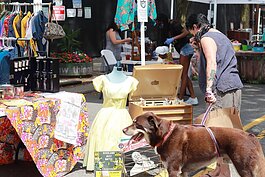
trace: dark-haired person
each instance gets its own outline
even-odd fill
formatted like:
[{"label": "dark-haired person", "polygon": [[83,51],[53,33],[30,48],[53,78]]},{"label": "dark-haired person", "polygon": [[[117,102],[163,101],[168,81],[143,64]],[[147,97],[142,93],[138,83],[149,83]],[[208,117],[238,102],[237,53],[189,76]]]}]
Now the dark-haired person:
[{"label": "dark-haired person", "polygon": [[[199,83],[200,88],[205,94],[205,101],[208,103],[213,103],[213,108],[219,108],[236,107],[240,112],[241,102],[241,90],[243,86],[239,74],[237,67],[237,61],[233,47],[228,37],[216,29],[212,28],[209,22],[204,14],[193,14],[188,17],[186,24],[186,27],[193,36],[194,36],[193,45],[197,46],[200,53],[200,60]],[[221,170],[220,174],[224,174],[225,170]]]},{"label": "dark-haired person", "polygon": [[122,44],[127,43],[125,42],[130,42],[133,40],[130,38],[121,39],[120,33],[120,29],[118,27],[115,22],[113,22],[107,27],[106,34],[106,46],[105,48],[112,51],[114,55],[117,60],[121,60],[121,58]]},{"label": "dark-haired person", "polygon": [[181,79],[181,84],[179,93],[178,98],[182,101],[186,92],[187,87],[190,94],[190,97],[185,101],[187,104],[196,105],[198,104],[198,100],[196,96],[194,91],[192,82],[189,77],[188,75],[188,71],[190,66],[191,57],[192,57],[194,53],[194,49],[192,47],[189,42],[189,33],[187,29],[183,27],[180,23],[174,20],[170,20],[168,25],[169,31],[169,36],[171,36],[171,38],[167,38],[165,42],[165,44],[169,45],[169,44],[173,43],[176,50],[180,55],[179,63],[180,61],[180,63],[183,67]]}]

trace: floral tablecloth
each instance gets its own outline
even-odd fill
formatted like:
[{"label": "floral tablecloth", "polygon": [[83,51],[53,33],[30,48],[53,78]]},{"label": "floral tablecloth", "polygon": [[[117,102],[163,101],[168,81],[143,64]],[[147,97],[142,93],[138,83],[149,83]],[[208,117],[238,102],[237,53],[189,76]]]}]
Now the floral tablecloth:
[{"label": "floral tablecloth", "polygon": [[[55,177],[62,176],[71,171],[79,159],[83,158],[85,145],[88,137],[88,106],[84,99],[80,110],[79,123],[77,129],[78,134],[77,139],[78,144],[76,145],[69,144],[58,140],[54,138],[54,132],[56,121],[56,116],[60,108],[61,101],[59,99],[49,98],[42,98],[27,98],[27,104],[16,106],[9,105],[4,108],[8,119],[2,117],[0,120],[2,124],[0,132],[6,132],[6,135],[8,136],[8,132],[12,132],[12,137],[6,137],[1,133],[2,139],[0,142],[9,139],[14,145],[16,147],[19,137],[25,145],[37,167],[41,174],[45,177]],[[8,124],[9,120],[16,131],[14,132]],[[5,126],[6,130],[2,130]],[[15,136],[17,132],[18,136]],[[13,146],[8,147],[12,148]]]}]

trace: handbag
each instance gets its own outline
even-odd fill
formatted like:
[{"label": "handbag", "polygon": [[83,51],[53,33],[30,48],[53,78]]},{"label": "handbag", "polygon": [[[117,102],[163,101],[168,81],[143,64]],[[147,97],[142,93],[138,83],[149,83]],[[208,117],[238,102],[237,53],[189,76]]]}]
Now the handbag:
[{"label": "handbag", "polygon": [[[45,28],[43,36],[45,39],[50,40],[59,39],[65,37],[65,33],[61,25],[59,25],[56,19],[57,18],[54,18],[56,22],[57,23],[52,22],[48,22],[45,24]],[[49,12],[49,20],[50,18],[50,10]]]},{"label": "handbag", "polygon": [[48,22],[45,24],[45,28],[43,36],[44,38],[49,40],[58,39],[65,37],[65,33],[61,25],[58,24],[56,20],[56,23],[52,22]]}]

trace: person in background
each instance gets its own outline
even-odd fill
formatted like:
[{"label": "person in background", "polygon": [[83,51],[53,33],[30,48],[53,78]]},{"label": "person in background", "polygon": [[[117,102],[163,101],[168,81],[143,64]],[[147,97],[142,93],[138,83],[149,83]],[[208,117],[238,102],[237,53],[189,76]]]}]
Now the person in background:
[{"label": "person in background", "polygon": [[155,28],[156,36],[157,46],[163,46],[165,41],[166,40],[168,36],[168,32],[169,20],[168,16],[162,13],[159,13],[157,16]]},{"label": "person in background", "polygon": [[183,28],[181,24],[176,21],[170,21],[169,24],[169,35],[173,37],[167,38],[165,42],[165,44],[169,45],[174,42],[174,46],[176,50],[180,55],[179,63],[183,66],[183,69],[181,79],[181,84],[178,98],[182,101],[186,92],[187,87],[190,94],[190,97],[185,101],[187,104],[196,105],[198,104],[198,100],[196,96],[194,91],[192,82],[188,75],[188,73],[190,65],[191,57],[192,57],[194,53],[194,49],[193,48],[189,43],[189,36],[188,38],[189,32],[185,29],[187,28]]},{"label": "person in background", "polygon": [[[191,39],[193,45],[200,53],[199,85],[201,90],[205,93],[205,102],[213,104],[213,108],[219,108],[236,107],[240,112],[241,102],[241,90],[243,86],[239,74],[237,67],[237,61],[233,47],[228,37],[216,29],[212,28],[207,18],[204,14],[193,14],[188,17],[186,24],[186,28],[190,31],[189,32],[195,37]],[[222,164],[220,158],[217,162],[219,169],[218,168],[210,175],[215,176],[229,176],[229,169],[227,165],[222,168],[220,165]]]},{"label": "person in background", "polygon": [[121,58],[122,44],[127,43],[125,42],[130,42],[133,40],[130,38],[121,39],[120,33],[120,29],[118,27],[115,22],[113,22],[107,27],[106,34],[106,46],[105,48],[112,51],[114,55],[117,60],[121,60]]}]

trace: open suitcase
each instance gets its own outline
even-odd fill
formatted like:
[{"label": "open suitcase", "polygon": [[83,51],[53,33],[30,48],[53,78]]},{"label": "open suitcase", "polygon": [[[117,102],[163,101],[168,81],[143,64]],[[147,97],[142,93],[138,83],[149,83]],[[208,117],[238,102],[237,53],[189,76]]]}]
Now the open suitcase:
[{"label": "open suitcase", "polygon": [[192,122],[193,111],[192,106],[180,101],[176,99],[181,78],[182,70],[182,65],[152,64],[154,65],[139,66],[135,66],[133,71],[133,75],[139,82],[138,86],[136,91],[129,96],[129,112],[132,118],[149,111],[153,112],[161,118],[176,121],[181,124],[191,124]]}]

